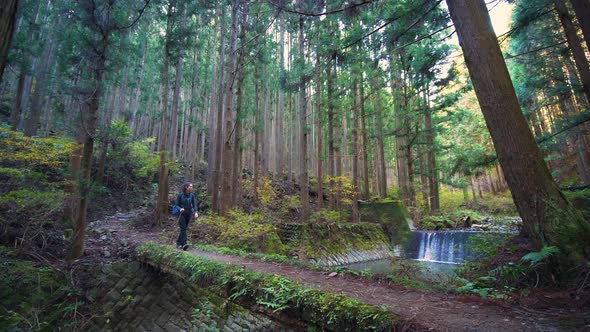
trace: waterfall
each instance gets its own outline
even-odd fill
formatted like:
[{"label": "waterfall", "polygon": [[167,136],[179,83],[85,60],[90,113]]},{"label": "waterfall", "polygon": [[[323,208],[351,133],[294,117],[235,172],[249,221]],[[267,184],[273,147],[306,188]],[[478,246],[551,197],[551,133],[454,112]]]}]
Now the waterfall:
[{"label": "waterfall", "polygon": [[458,264],[470,259],[472,255],[466,244],[469,238],[478,234],[483,234],[480,232],[454,231],[440,231],[436,232],[430,231],[413,231],[408,245],[405,250],[405,258],[434,262],[454,263]]}]

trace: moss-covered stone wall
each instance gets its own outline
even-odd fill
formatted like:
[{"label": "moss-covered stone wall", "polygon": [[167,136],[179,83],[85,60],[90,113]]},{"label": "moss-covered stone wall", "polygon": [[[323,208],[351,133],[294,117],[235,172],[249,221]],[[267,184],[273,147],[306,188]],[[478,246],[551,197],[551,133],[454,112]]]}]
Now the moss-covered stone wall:
[{"label": "moss-covered stone wall", "polygon": [[[298,283],[276,275],[258,273],[236,265],[232,265],[210,260],[171,248],[170,246],[148,243],[138,247],[138,257],[144,263],[157,268],[165,272],[179,276],[182,280],[190,280],[191,284],[207,289],[224,299],[259,307],[274,315],[281,314],[288,317],[290,321],[299,321],[309,331],[392,331],[399,325],[399,318],[385,308],[379,308],[365,304],[340,294],[334,294],[304,287]],[[273,327],[272,331],[282,329]]]},{"label": "moss-covered stone wall", "polygon": [[280,240],[289,245],[300,259],[306,259],[324,266],[333,266],[344,265],[359,262],[387,258],[393,255],[388,238],[380,224],[371,223],[358,223],[354,224],[342,223],[325,223],[321,224],[307,223],[291,223],[282,225],[279,230]]},{"label": "moss-covered stone wall", "polygon": [[272,320],[262,314],[251,311],[173,274],[166,273],[138,262],[105,265],[98,276],[101,285],[97,305],[97,315],[84,330],[91,331],[289,331],[293,329]]}]

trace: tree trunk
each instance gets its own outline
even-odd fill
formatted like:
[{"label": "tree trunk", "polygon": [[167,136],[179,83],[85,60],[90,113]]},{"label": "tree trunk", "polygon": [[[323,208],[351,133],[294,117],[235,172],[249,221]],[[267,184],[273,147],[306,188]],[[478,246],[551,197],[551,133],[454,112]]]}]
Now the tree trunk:
[{"label": "tree trunk", "polygon": [[254,88],[255,109],[254,132],[254,165],[253,170],[254,192],[254,204],[259,205],[259,198],[258,193],[260,173],[260,164],[261,160],[260,153],[260,112],[260,83],[259,66],[257,65],[255,69]]},{"label": "tree trunk", "polygon": [[321,110],[321,76],[320,53],[318,49],[316,52],[316,109],[317,123],[316,127],[317,141],[317,204],[318,211],[323,208],[323,181],[322,158],[322,152],[323,148],[322,141],[322,133]]},{"label": "tree trunk", "polygon": [[492,178],[491,171],[489,172],[485,172],[489,186],[490,190],[491,191],[493,195],[497,195],[498,191],[497,191],[496,187]]},{"label": "tree trunk", "polygon": [[[395,65],[391,64],[393,69],[391,86],[394,99],[395,125],[396,135],[395,134],[396,157],[396,164],[398,179],[398,185],[400,197],[406,206],[409,206],[408,179],[407,165],[406,161],[408,157],[406,153],[407,137],[406,123],[402,108],[403,104],[398,100],[402,100],[401,95],[402,84],[401,71],[395,69]],[[394,58],[390,61],[393,62]]]},{"label": "tree trunk", "polygon": [[[176,71],[171,113],[171,127],[169,139],[169,149],[172,153],[172,158],[176,161],[178,154],[178,126],[179,106],[181,87],[182,74],[184,50],[185,42],[184,37],[181,37],[177,43],[178,51],[178,55],[176,67]],[[186,10],[181,0],[180,5],[178,9],[182,14],[180,25],[180,29],[183,36],[186,25]]]},{"label": "tree trunk", "polygon": [[471,189],[473,200],[474,204],[477,205],[477,198],[475,190],[475,184],[474,186],[473,176],[469,176]]},{"label": "tree trunk", "polygon": [[222,175],[221,174],[222,161],[223,139],[223,97],[225,90],[224,74],[225,56],[225,6],[222,5],[222,10],[220,22],[221,28],[220,36],[221,40],[220,45],[219,74],[219,83],[217,93],[217,107],[215,141],[211,141],[215,143],[215,154],[213,192],[212,203],[214,212],[221,213],[221,199],[220,201]]},{"label": "tree trunk", "polygon": [[362,70],[359,74],[360,83],[359,81],[359,105],[361,113],[359,120],[360,134],[361,142],[359,151],[362,162],[361,164],[362,168],[361,169],[363,181],[362,192],[362,199],[367,200],[370,198],[369,176],[368,157],[368,151],[366,129],[366,123],[365,119],[366,115],[364,103],[365,103],[364,86],[364,82],[362,74]]},{"label": "tree trunk", "polygon": [[10,47],[15,25],[16,20],[16,16],[18,4],[19,0],[3,0],[0,6],[0,82],[2,82],[3,73],[7,61],[8,51]]},{"label": "tree trunk", "polygon": [[21,65],[21,69],[19,75],[19,79],[17,84],[17,88],[14,105],[13,109],[11,110],[10,121],[11,126],[12,130],[17,130],[20,120],[22,112],[22,104],[25,81],[27,76],[24,68]]},{"label": "tree trunk", "polygon": [[580,41],[578,37],[570,15],[566,5],[562,0],[554,0],[555,6],[568,43],[569,49],[571,50],[582,85],[583,90],[587,100],[590,104],[590,69],[589,64]]},{"label": "tree trunk", "polygon": [[583,34],[587,49],[590,49],[590,0],[569,0],[572,4],[577,18]]},{"label": "tree trunk", "polygon": [[[77,204],[80,200],[79,190],[81,159],[83,148],[83,144],[85,140],[85,132],[81,123],[79,124],[74,145],[71,153],[69,165],[69,174],[64,185],[64,194],[62,219],[62,223],[67,227],[71,225],[74,226],[78,213]],[[82,116],[82,112],[80,112],[80,116]]]},{"label": "tree trunk", "polygon": [[538,249],[550,245],[556,245],[567,259],[579,262],[590,255],[590,228],[579,211],[575,210],[562,194],[550,174],[520,108],[511,80],[495,35],[493,31],[489,15],[484,0],[447,0],[449,11],[456,28],[466,62],[478,100],[508,184],[518,211],[523,220],[524,230]]},{"label": "tree trunk", "polygon": [[[17,87],[17,94],[15,100],[15,106],[11,113],[10,119],[13,131],[20,128],[22,116],[24,111],[23,102],[28,99],[28,93],[30,89],[30,81],[29,72],[30,68],[25,68],[24,62],[25,64],[29,57],[25,54],[25,61],[21,62],[20,68],[19,79]],[[37,22],[40,4],[36,4],[33,9],[34,11],[32,15],[33,19],[29,24],[26,40],[31,42]],[[1,13],[0,16],[4,16]]]},{"label": "tree trunk", "polygon": [[[111,139],[108,135],[103,135],[100,149],[100,153],[98,159],[98,164],[96,176],[96,180],[104,184],[105,182],[105,172],[107,155],[109,146],[111,143]],[[112,85],[110,95],[106,98],[108,101],[108,105],[106,108],[106,113],[104,117],[103,125],[106,129],[111,127],[114,111],[117,92],[117,88]],[[115,68],[115,73],[117,70]]]},{"label": "tree trunk", "polygon": [[40,66],[39,67],[38,73],[35,78],[35,87],[32,95],[29,115],[24,127],[24,132],[26,136],[35,136],[41,124],[40,121],[42,111],[41,109],[45,92],[46,90],[48,71],[51,70],[49,63],[53,48],[53,34],[51,29],[42,53]]},{"label": "tree trunk", "polygon": [[169,121],[168,106],[169,84],[169,71],[172,25],[172,14],[173,16],[172,4],[169,4],[168,9],[166,35],[163,64],[162,79],[163,83],[162,92],[162,117],[160,135],[160,156],[158,197],[156,209],[156,221],[158,226],[162,226],[168,213],[168,207],[169,203],[168,198],[169,191],[168,178],[168,168],[166,164],[169,159],[168,142],[168,127]]},{"label": "tree trunk", "polygon": [[427,149],[427,170],[429,186],[430,204],[430,208],[432,212],[437,211],[440,207],[438,176],[438,172],[436,168],[436,158],[434,142],[434,130],[432,124],[432,111],[430,107],[429,95],[427,91],[426,96],[426,100],[427,106],[425,114],[426,145]]},{"label": "tree trunk", "polygon": [[336,143],[335,145],[334,124],[334,111],[333,90],[332,67],[332,63],[329,63],[327,67],[327,87],[328,109],[328,172],[330,177],[329,186],[329,199],[330,209],[333,210],[336,208],[335,181],[335,151]]},{"label": "tree trunk", "polygon": [[383,121],[381,99],[381,95],[378,82],[377,81],[374,85],[377,90],[376,93],[377,112],[376,116],[377,134],[377,142],[378,164],[377,171],[379,175],[378,178],[378,187],[379,195],[383,200],[387,195],[387,182],[386,167],[384,149]]},{"label": "tree trunk", "polygon": [[242,197],[242,187],[241,182],[242,164],[241,166],[242,154],[241,142],[242,140],[242,124],[241,115],[243,111],[243,105],[244,89],[243,84],[245,76],[244,70],[245,48],[245,42],[246,34],[244,22],[246,22],[248,6],[242,12],[242,23],[240,26],[240,48],[239,57],[237,65],[237,73],[238,77],[237,81],[236,120],[236,126],[234,138],[234,151],[232,164],[233,174],[233,178],[235,182],[235,186],[233,194],[233,200],[235,205],[240,205]]},{"label": "tree trunk", "polygon": [[278,27],[280,36],[279,46],[279,57],[280,61],[279,68],[279,80],[278,95],[277,118],[276,141],[276,149],[275,151],[277,164],[276,167],[277,174],[281,179],[284,172],[284,141],[283,137],[284,107],[284,82],[285,76],[284,61],[285,63],[284,54],[284,34],[282,20],[279,19]]},{"label": "tree trunk", "polygon": [[[307,123],[305,86],[302,72],[301,75],[298,94],[300,115],[299,119],[300,127],[300,163],[299,168],[300,172],[299,176],[301,201],[302,207],[302,221],[308,221],[310,213],[309,192],[308,162],[307,155],[308,134]],[[303,66],[305,60],[304,45],[304,21],[303,16],[299,16],[299,58]]]},{"label": "tree trunk", "polygon": [[132,97],[130,101],[129,117],[127,122],[132,130],[131,130],[133,134],[137,126],[136,121],[136,115],[139,107],[141,94],[141,88],[143,80],[143,75],[145,66],[145,62],[147,45],[147,38],[142,41],[140,66],[137,70],[137,74],[135,78],[136,86]]},{"label": "tree trunk", "polygon": [[[215,143],[216,141],[215,133],[216,115],[216,110],[217,108],[216,101],[217,73],[218,75],[217,66],[217,62],[212,57],[212,74],[210,98],[211,103],[209,108],[207,132],[208,147],[207,152],[207,162],[208,166],[207,173],[207,194],[212,200],[216,189],[215,177],[216,171],[215,173],[216,147]],[[220,31],[222,30],[221,25],[224,21],[223,16],[218,24]],[[224,50],[224,46],[219,49],[220,57]],[[224,40],[223,35],[220,34],[219,39]],[[217,46],[217,40],[213,45]]]},{"label": "tree trunk", "polygon": [[360,217],[358,207],[358,194],[359,190],[358,167],[359,156],[358,149],[358,121],[359,123],[358,114],[359,101],[358,90],[358,80],[357,75],[353,74],[353,96],[352,115],[351,138],[352,162],[352,191],[353,191],[351,199],[352,211],[352,222],[355,223],[360,221]]},{"label": "tree trunk", "polygon": [[406,165],[407,169],[407,184],[408,206],[416,207],[416,197],[414,185],[414,164],[413,160],[414,160],[413,154],[412,147],[409,142],[405,146]]},{"label": "tree trunk", "polygon": [[231,27],[227,71],[228,69],[227,87],[226,85],[224,108],[225,106],[224,119],[225,123],[224,146],[222,158],[223,182],[220,210],[220,215],[226,215],[227,211],[236,204],[232,201],[235,179],[233,179],[232,162],[233,153],[232,149],[237,148],[233,144],[232,135],[235,135],[233,114],[234,110],[234,86],[236,75],[236,54],[237,50],[238,16],[238,11],[240,7],[240,0],[232,0]]},{"label": "tree trunk", "polygon": [[106,66],[106,59],[108,43],[108,34],[103,34],[101,44],[96,49],[98,61],[92,71],[95,86],[83,100],[87,100],[87,108],[88,112],[82,120],[84,129],[86,132],[82,154],[81,165],[80,200],[77,206],[77,217],[74,227],[72,243],[69,259],[73,260],[82,256],[84,252],[84,241],[85,237],[87,208],[90,199],[91,187],[92,156],[94,147],[94,140],[96,132],[99,105],[102,92],[102,83]]}]

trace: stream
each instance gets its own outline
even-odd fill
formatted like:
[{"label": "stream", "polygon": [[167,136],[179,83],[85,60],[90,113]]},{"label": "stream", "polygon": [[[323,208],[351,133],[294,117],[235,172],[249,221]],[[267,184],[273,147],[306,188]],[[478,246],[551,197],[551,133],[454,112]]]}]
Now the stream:
[{"label": "stream", "polygon": [[[494,244],[498,244],[512,233],[487,232],[475,231],[452,230],[454,231],[412,231],[404,243],[393,244],[394,252],[396,256],[415,262],[424,268],[424,274],[429,275],[452,274],[456,268],[465,262],[476,258],[477,243],[485,246]],[[348,265],[344,266],[349,269],[361,271],[368,271],[374,273],[388,273],[391,269],[391,261],[387,259],[363,262]]]}]

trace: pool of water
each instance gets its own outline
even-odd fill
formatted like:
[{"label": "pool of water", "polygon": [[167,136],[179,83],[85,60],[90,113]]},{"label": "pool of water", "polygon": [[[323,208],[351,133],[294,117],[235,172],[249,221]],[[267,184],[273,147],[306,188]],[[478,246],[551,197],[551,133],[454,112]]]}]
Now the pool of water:
[{"label": "pool of water", "polygon": [[[430,277],[453,274],[456,268],[466,261],[470,260],[474,258],[473,247],[473,243],[482,243],[491,245],[502,241],[512,233],[483,232],[464,231],[412,231],[407,239],[405,243],[392,244],[392,250],[395,256],[418,265],[423,276]],[[388,259],[361,262],[344,266],[346,268],[353,270],[387,274],[392,272],[392,264],[397,264]]]},{"label": "pool of water", "polygon": [[[435,276],[443,274],[449,275],[454,274],[454,270],[460,265],[459,263],[439,262],[413,259],[409,259],[406,261],[416,264],[421,267],[422,276]],[[382,260],[378,260],[365,262],[361,262],[343,266],[348,269],[358,271],[367,271],[373,273],[377,273],[388,274],[392,272],[392,262],[386,258]]]}]

